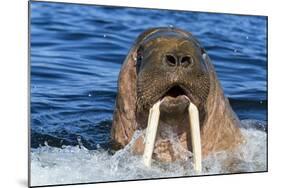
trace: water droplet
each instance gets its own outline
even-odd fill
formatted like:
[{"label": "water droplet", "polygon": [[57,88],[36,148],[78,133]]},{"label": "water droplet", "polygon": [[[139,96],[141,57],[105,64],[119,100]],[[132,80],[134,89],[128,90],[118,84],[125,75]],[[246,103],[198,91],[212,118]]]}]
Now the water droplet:
[{"label": "water droplet", "polygon": [[81,136],[78,136],[77,138],[78,144],[80,149],[84,147],[83,146]]},{"label": "water droplet", "polygon": [[104,38],[108,36],[104,34],[103,36]]},{"label": "water droplet", "polygon": [[246,39],[249,39],[248,35],[247,37],[246,35]]},{"label": "water droplet", "polygon": [[170,28],[174,28],[174,26],[170,24],[169,26]]},{"label": "water droplet", "polygon": [[100,149],[101,148],[100,144],[98,144],[96,145],[97,149]]},{"label": "water droplet", "polygon": [[89,92],[88,97],[91,97],[93,95],[90,93]]},{"label": "water droplet", "polygon": [[47,141],[44,141],[44,145],[48,147],[49,146]]},{"label": "water droplet", "polygon": [[77,139],[78,142],[81,142],[81,136],[78,136]]}]

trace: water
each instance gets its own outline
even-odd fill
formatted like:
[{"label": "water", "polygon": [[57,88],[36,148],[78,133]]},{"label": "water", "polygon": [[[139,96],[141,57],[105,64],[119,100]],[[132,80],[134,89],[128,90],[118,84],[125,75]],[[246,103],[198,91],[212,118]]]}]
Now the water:
[{"label": "water", "polygon": [[[137,36],[149,27],[168,26],[178,27],[191,32],[197,37],[208,53],[214,64],[225,93],[238,116],[244,123],[243,133],[250,142],[240,147],[239,153],[241,171],[266,171],[266,140],[267,120],[267,74],[266,29],[267,21],[266,17],[254,16],[244,16],[156,10],[91,6],[68,4],[31,2],[31,25],[30,29],[31,41],[31,95],[31,157],[32,161],[31,170],[32,185],[40,185],[62,183],[72,183],[135,179],[157,177],[192,175],[191,167],[177,163],[166,166],[162,164],[157,164],[150,170],[145,169],[140,162],[140,158],[125,150],[113,155],[109,151],[110,132],[117,87],[117,79],[120,68],[125,57]],[[204,161],[205,174],[229,173],[230,169],[222,169],[221,164],[229,154],[221,153],[210,157]],[[70,170],[73,173],[64,173]]]},{"label": "water", "polygon": [[[140,156],[136,156],[131,153],[130,147],[120,150],[113,156],[106,151],[101,149],[95,150],[87,150],[86,148],[77,146],[66,146],[62,149],[53,147],[45,146],[40,148],[32,150],[31,156],[32,162],[31,166],[32,176],[31,176],[33,185],[46,185],[72,183],[109,181],[141,179],[190,176],[196,175],[191,164],[185,161],[166,164],[160,164],[155,161],[154,160],[151,169],[149,169],[143,165],[142,160]],[[203,170],[202,175],[228,173],[236,171],[243,172],[264,171],[266,168],[266,133],[256,130],[249,130],[243,129],[243,134],[247,139],[247,144],[242,146],[234,153],[221,152],[210,156],[203,160]],[[235,165],[235,169],[226,168],[222,165],[228,162],[229,154],[239,162]]]}]

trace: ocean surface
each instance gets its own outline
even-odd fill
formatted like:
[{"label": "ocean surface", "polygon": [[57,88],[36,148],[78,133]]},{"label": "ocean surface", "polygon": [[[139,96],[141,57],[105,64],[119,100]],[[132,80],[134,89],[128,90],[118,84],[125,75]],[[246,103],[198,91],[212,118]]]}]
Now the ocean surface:
[{"label": "ocean surface", "polygon": [[[117,88],[117,80],[121,65],[131,47],[138,35],[148,28],[161,26],[176,27],[192,32],[204,47],[212,60],[225,93],[235,111],[243,123],[243,134],[247,136],[248,143],[241,147],[238,153],[243,163],[241,172],[263,171],[267,169],[266,161],[267,121],[267,18],[260,16],[248,16],[177,11],[109,7],[55,3],[32,2],[30,8],[30,86],[31,170],[31,185],[42,185],[141,179],[193,175],[187,170],[192,168],[178,163],[166,165],[156,164],[150,170],[142,166],[140,157],[131,155],[129,146],[113,155],[109,147],[111,125]],[[221,163],[229,154],[224,153],[211,156],[203,162],[203,174],[231,173],[221,167]]]}]

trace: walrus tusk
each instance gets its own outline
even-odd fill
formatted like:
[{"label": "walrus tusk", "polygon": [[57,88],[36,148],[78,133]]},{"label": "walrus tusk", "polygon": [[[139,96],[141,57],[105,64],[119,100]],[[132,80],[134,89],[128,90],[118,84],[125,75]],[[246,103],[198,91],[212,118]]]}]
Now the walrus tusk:
[{"label": "walrus tusk", "polygon": [[157,101],[152,107],[149,112],[148,121],[146,132],[145,141],[145,145],[143,157],[143,161],[145,165],[145,166],[150,167],[151,165],[152,154],[153,152],[156,136],[157,131],[158,127],[159,118],[160,114],[160,107],[161,101]]},{"label": "walrus tusk", "polygon": [[201,145],[200,130],[199,117],[199,113],[197,108],[194,104],[190,102],[189,109],[189,114],[191,134],[192,145],[193,155],[194,168],[196,173],[201,173],[202,166],[201,151]]},{"label": "walrus tusk", "polygon": [[[149,112],[147,130],[146,128],[145,145],[143,159],[145,166],[150,167],[151,165],[152,154],[153,152],[156,136],[160,114],[160,107],[161,101],[159,101],[153,105]],[[193,152],[193,156],[194,168],[196,173],[201,173],[202,166],[201,151],[201,141],[200,134],[199,113],[197,108],[194,104],[190,102],[189,109],[189,115],[191,131],[192,148]]]}]

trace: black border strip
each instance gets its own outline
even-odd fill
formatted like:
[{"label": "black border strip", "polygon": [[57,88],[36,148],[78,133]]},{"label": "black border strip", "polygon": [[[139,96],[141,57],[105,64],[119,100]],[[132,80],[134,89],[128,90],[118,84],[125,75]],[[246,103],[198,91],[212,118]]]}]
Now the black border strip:
[{"label": "black border strip", "polygon": [[[267,76],[266,74],[267,80],[267,100],[268,102],[268,88],[269,90],[268,83],[268,16],[264,15],[242,14],[227,13],[219,12],[218,13],[212,12],[208,12],[188,10],[183,10],[165,9],[155,8],[133,7],[129,7],[117,5],[102,5],[82,3],[66,2],[45,1],[29,0],[28,3],[28,69],[27,67],[28,73],[28,187],[49,187],[60,186],[79,185],[92,184],[109,183],[113,183],[137,181],[150,180],[173,179],[181,178],[202,177],[215,176],[236,175],[241,174],[248,175],[246,174],[267,173],[268,171],[268,164],[269,166],[268,157],[268,133],[269,129],[267,129],[267,146],[266,150],[267,154],[267,165],[265,171],[245,172],[234,173],[212,174],[201,175],[193,176],[184,176],[170,177],[148,178],[143,179],[121,180],[108,181],[92,182],[74,183],[66,184],[55,184],[35,186],[31,186],[31,141],[31,103],[30,105],[31,99],[31,92],[30,88],[31,74],[31,52],[30,54],[31,47],[30,43],[31,35],[31,3],[48,3],[61,4],[65,4],[69,5],[70,4],[88,6],[104,7],[119,8],[131,8],[138,9],[161,10],[173,11],[186,12],[202,13],[217,14],[222,14],[242,16],[247,16],[266,17],[266,54],[267,66],[266,64],[267,72]],[[267,125],[268,123],[268,105],[269,103],[267,102]]]}]

